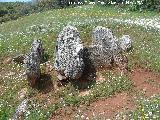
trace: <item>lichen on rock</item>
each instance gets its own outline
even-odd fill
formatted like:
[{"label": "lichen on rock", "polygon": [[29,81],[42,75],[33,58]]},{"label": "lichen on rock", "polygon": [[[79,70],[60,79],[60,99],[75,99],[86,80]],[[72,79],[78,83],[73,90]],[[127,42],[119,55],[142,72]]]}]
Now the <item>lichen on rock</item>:
[{"label": "lichen on rock", "polygon": [[31,52],[36,52],[38,56],[39,57],[41,62],[43,61],[44,51],[42,43],[43,42],[39,39],[34,39],[33,44],[32,42]]},{"label": "lichen on rock", "polygon": [[132,47],[132,41],[129,35],[124,35],[120,38],[119,43],[120,41],[120,46],[123,51],[127,51],[131,49]]},{"label": "lichen on rock", "polygon": [[92,39],[93,39],[92,44],[90,47],[91,59],[95,67],[98,68],[104,66],[112,66],[113,63],[117,64],[120,68],[120,70],[124,71],[124,69],[127,69],[128,64],[128,60],[126,56],[122,54],[122,53],[131,48],[132,44],[131,40],[129,36],[130,35],[123,35],[122,38],[119,39],[115,37],[111,29],[100,26],[98,26],[93,30]]},{"label": "lichen on rock", "polygon": [[24,64],[25,62],[26,71],[27,79],[30,85],[33,86],[37,83],[36,82],[40,79],[41,70],[40,69],[40,64],[42,60],[43,52],[44,52],[43,49],[42,44],[40,40],[34,40],[32,44],[31,50],[32,51],[25,56]]},{"label": "lichen on rock", "polygon": [[63,29],[60,33],[58,37],[55,52],[55,61],[54,65],[56,70],[61,76],[65,76],[65,78],[75,79],[79,79],[77,78],[81,77],[84,68],[84,64],[82,56],[83,56],[80,51],[83,49],[83,45],[81,40],[80,38],[80,34],[77,29],[76,27],[72,26],[67,26],[63,28]]},{"label": "lichen on rock", "polygon": [[118,39],[114,36],[112,31],[111,30],[111,29],[100,26],[98,26],[93,30],[92,39],[93,39],[92,44],[90,47],[91,51],[91,59],[96,68],[97,68],[104,65],[110,65],[113,59],[113,55],[116,54],[118,54],[120,51],[119,47],[117,43]]}]

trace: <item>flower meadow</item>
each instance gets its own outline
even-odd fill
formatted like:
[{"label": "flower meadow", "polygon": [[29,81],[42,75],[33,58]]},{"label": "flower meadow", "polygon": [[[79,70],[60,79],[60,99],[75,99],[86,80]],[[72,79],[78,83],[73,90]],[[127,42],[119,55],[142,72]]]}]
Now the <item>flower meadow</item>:
[{"label": "flower meadow", "polygon": [[[88,106],[93,102],[102,98],[107,98],[123,91],[131,92],[134,91],[134,84],[129,77],[116,75],[114,72],[100,71],[106,80],[98,84],[94,80],[87,83],[74,82],[66,85],[60,88],[56,86],[57,80],[55,72],[50,72],[50,77],[49,86],[45,86],[45,82],[36,89],[28,86],[26,79],[24,66],[19,64],[12,63],[8,64],[4,63],[8,58],[21,54],[25,54],[29,52],[32,42],[34,38],[42,39],[43,45],[45,49],[45,53],[48,55],[52,65],[54,60],[54,49],[57,37],[62,28],[67,25],[72,25],[77,27],[80,32],[81,38],[85,45],[89,45],[92,40],[92,29],[99,25],[111,28],[118,37],[124,34],[130,35],[133,40],[133,49],[127,55],[129,59],[129,70],[138,67],[152,71],[156,73],[160,73],[160,20],[159,13],[149,12],[142,13],[130,12],[117,8],[99,6],[93,5],[86,5],[73,8],[58,9],[40,13],[33,14],[29,16],[22,17],[14,21],[9,21],[0,25],[0,60],[1,64],[0,77],[0,119],[5,120],[11,119],[16,109],[23,99],[29,99],[28,108],[24,118],[27,120],[41,120],[52,119],[57,110],[70,106],[77,108],[77,110],[82,111],[76,107],[83,106]],[[136,94],[136,99],[137,109],[122,113],[118,113],[115,119],[122,119],[126,118],[133,119],[160,119],[160,99],[159,95],[154,95],[150,98],[147,98],[140,94]],[[79,112],[72,118],[77,119],[89,119],[88,116],[83,115],[83,113]],[[82,89],[89,89],[90,93],[84,96],[79,96]],[[19,97],[22,89],[27,91],[24,98]],[[41,68],[44,73],[46,72],[43,64]],[[93,119],[100,119],[96,115]]]}]

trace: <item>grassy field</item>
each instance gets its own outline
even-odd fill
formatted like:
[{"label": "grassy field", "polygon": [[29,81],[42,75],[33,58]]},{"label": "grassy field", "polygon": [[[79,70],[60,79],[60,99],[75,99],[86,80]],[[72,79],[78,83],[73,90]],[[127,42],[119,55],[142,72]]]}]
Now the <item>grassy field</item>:
[{"label": "grassy field", "polygon": [[[106,7],[87,5],[89,6],[82,6],[74,8],[63,9],[59,9],[30,15],[19,19],[15,21],[10,21],[6,23],[0,25],[0,57],[1,63],[9,57],[12,57],[22,53],[26,53],[30,51],[31,44],[34,38],[38,38],[42,39],[43,44],[45,51],[49,56],[49,59],[53,65],[54,55],[54,48],[58,34],[64,26],[68,25],[73,25],[77,27],[81,34],[81,38],[85,44],[89,45],[92,41],[91,36],[93,28],[99,25],[111,28],[117,37],[121,37],[124,33],[130,35],[133,40],[133,50],[129,53],[127,55],[129,59],[129,66],[131,70],[138,67],[150,70],[154,72],[160,72],[160,34],[158,30],[153,28],[148,29],[141,26],[115,22],[108,19],[108,18],[119,19],[140,18],[144,18],[149,19],[156,18],[160,19],[158,13],[138,13],[130,12],[117,8]],[[102,98],[106,98],[120,92],[125,91],[132,91],[134,87],[132,81],[126,76],[122,77],[111,72],[107,72],[101,71],[104,76],[106,81],[98,84],[93,81],[90,81],[84,84],[77,82],[70,83],[63,87],[59,87],[55,86],[57,84],[57,80],[55,72],[51,72],[48,78],[47,83],[42,81],[42,86],[41,84],[35,89],[28,86],[24,73],[24,69],[22,65],[14,64],[1,64],[0,79],[0,119],[5,120],[11,118],[16,108],[22,100],[17,98],[19,98],[19,93],[23,88],[27,89],[27,94],[26,98],[30,100],[29,105],[28,111],[26,115],[26,120],[45,120],[51,118],[52,114],[57,110],[66,106],[73,106],[88,105],[98,99]],[[136,120],[139,116],[144,117],[149,109],[153,114],[157,115],[158,108],[154,107],[146,107],[146,105],[152,104],[153,106],[160,105],[159,96],[152,98],[150,102],[146,102],[136,103],[142,105],[137,110],[131,113]],[[88,89],[90,90],[90,94],[83,96],[79,96],[81,90]],[[83,86],[86,88],[81,88]],[[45,72],[42,74],[46,74]]]}]

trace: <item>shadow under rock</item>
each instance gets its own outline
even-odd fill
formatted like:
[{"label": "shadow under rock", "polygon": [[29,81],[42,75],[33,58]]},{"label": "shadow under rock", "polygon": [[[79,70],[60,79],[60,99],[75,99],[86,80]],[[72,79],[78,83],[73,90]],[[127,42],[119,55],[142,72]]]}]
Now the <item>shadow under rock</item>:
[{"label": "shadow under rock", "polygon": [[48,93],[49,92],[54,88],[52,78],[51,80],[51,75],[47,74],[41,74],[40,79],[37,84],[35,88],[39,90],[40,92],[44,93]]},{"label": "shadow under rock", "polygon": [[71,80],[71,82],[75,88],[79,89],[77,90],[89,89],[92,85],[96,84],[96,71],[95,67],[92,62],[90,58],[90,53],[91,55],[90,51],[91,52],[89,48],[85,47],[79,54],[83,55],[82,57],[84,61],[85,66],[81,77],[79,79],[75,80]]}]

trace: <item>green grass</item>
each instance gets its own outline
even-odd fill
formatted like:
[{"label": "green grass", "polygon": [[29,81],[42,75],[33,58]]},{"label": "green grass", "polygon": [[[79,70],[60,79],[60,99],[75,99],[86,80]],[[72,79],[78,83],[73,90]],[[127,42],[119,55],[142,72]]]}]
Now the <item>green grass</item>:
[{"label": "green grass", "polygon": [[[56,41],[58,35],[62,28],[68,24],[75,25],[80,32],[81,38],[85,44],[89,45],[92,41],[91,36],[93,28],[99,25],[111,28],[114,32],[118,38],[124,34],[129,34],[133,40],[133,50],[128,54],[129,60],[129,64],[131,68],[139,66],[155,71],[160,72],[160,48],[159,50],[160,42],[160,34],[156,30],[152,29],[149,30],[139,26],[133,25],[120,24],[115,22],[106,20],[96,21],[101,18],[111,17],[116,18],[131,18],[145,17],[147,18],[158,17],[159,14],[155,13],[150,13],[148,12],[144,13],[126,12],[126,14],[122,14],[124,11],[120,9],[110,7],[92,6],[80,6],[82,7],[54,10],[30,15],[19,19],[15,21],[10,21],[6,23],[0,25],[0,60],[4,59],[8,56],[13,56],[17,55],[21,53],[26,53],[30,50],[31,44],[34,38],[38,38],[42,39],[43,44],[45,51],[49,56],[52,63],[53,61],[54,57],[54,48]],[[122,91],[127,91],[132,89],[132,82],[126,77],[122,77],[108,73],[103,75],[108,79],[102,83],[98,84],[87,84],[91,92],[89,95],[83,97],[77,96],[79,93],[79,87],[72,83],[68,84],[66,87],[62,88],[59,91],[53,90],[43,94],[43,90],[35,89],[30,88],[27,84],[25,76],[21,75],[24,70],[23,66],[19,66],[15,64],[1,64],[0,66],[2,69],[0,77],[0,92],[1,96],[0,101],[0,119],[4,119],[3,120],[11,118],[17,106],[21,102],[18,98],[18,92],[23,88],[28,88],[28,93],[27,97],[30,99],[29,108],[30,114],[27,115],[26,119],[31,120],[38,119],[45,120],[51,117],[52,113],[58,109],[65,106],[77,106],[81,104],[85,104],[87,105],[94,101],[103,97],[108,97]],[[52,76],[51,81],[56,84],[56,76],[53,74],[50,75]],[[14,72],[14,75],[7,75],[11,72]],[[49,98],[52,102],[50,103],[47,101]]]},{"label": "green grass", "polygon": [[156,96],[154,97],[149,99],[145,99],[140,102],[139,105],[138,109],[132,113],[131,114],[131,115],[133,119],[137,119],[141,117],[143,119],[160,119],[160,110],[159,112],[160,108],[160,96]]},{"label": "green grass", "polygon": [[[144,98],[137,101],[138,106],[136,110],[129,111],[126,113],[119,113],[116,117],[116,119],[121,119],[119,120],[125,119],[129,119],[136,120],[140,119],[145,120],[150,120],[148,119],[155,120],[159,120],[160,118],[160,110],[159,112],[160,108],[160,96],[158,95],[156,96],[154,96],[150,98]],[[96,116],[91,119],[96,120],[101,120],[108,119],[102,116]]]},{"label": "green grass", "polygon": [[[126,114],[125,115],[126,117],[127,115],[127,118],[132,119],[141,119],[146,120],[151,119],[156,120],[160,119],[160,110],[159,112],[160,108],[160,96],[158,95],[156,96],[154,96],[150,98],[144,98],[138,101],[138,108],[136,110],[132,111],[130,111]],[[120,115],[122,116],[120,117],[124,116],[124,115]]]},{"label": "green grass", "polygon": [[[32,89],[26,85],[26,80],[24,84],[24,86],[21,82],[18,86],[18,81],[14,82],[15,83],[10,83],[5,86],[4,87],[8,86],[7,91],[3,93],[4,94],[0,97],[3,98],[0,100],[1,104],[1,109],[0,113],[1,115],[0,119],[7,119],[11,118],[16,108],[21,101],[21,100],[16,99],[18,98],[17,92],[18,93],[21,88],[26,87],[30,90],[29,91],[28,96],[30,97],[29,108],[28,108],[30,115],[29,113],[26,117],[27,120],[33,119],[32,120],[36,119],[40,119],[44,120],[49,118],[52,114],[54,112],[58,109],[65,106],[79,106],[80,104],[84,104],[88,105],[94,101],[100,98],[104,97],[108,97],[115,94],[115,93],[131,89],[132,87],[132,83],[130,80],[119,77],[112,74],[110,77],[111,81],[106,81],[102,83],[95,85],[91,86],[90,91],[91,89],[91,93],[88,95],[83,97],[79,96],[76,96],[79,94],[79,90],[74,86],[72,84],[68,84],[64,89],[60,91],[55,94],[53,90],[47,94],[48,97],[43,98],[39,97],[41,96],[41,92],[37,90],[33,89]],[[54,102],[48,105],[48,101],[46,99],[48,98],[53,99],[57,102]],[[14,87],[12,86],[16,86],[16,88]],[[11,80],[13,79],[8,79]]]},{"label": "green grass", "polygon": [[[15,21],[10,21],[1,25],[0,30],[1,35],[0,38],[0,58],[2,59],[6,56],[14,56],[21,53],[27,53],[30,49],[31,44],[34,38],[38,38],[42,39],[46,51],[52,59],[53,55],[53,51],[58,34],[62,28],[68,24],[75,25],[80,32],[82,40],[88,45],[91,41],[91,37],[92,29],[98,25],[100,25],[112,28],[115,34],[119,36],[123,34],[129,34],[134,42],[134,49],[133,54],[134,58],[137,58],[137,61],[140,62],[139,64],[143,63],[143,66],[149,67],[154,69],[152,70],[160,71],[160,58],[159,56],[160,50],[158,49],[160,44],[159,42],[160,36],[159,38],[159,33],[154,30],[148,30],[138,26],[134,25],[129,25],[121,24],[106,20],[105,21],[102,20],[111,17],[116,18],[122,18],[124,19],[133,17],[136,18],[140,17],[144,17],[143,13],[126,12],[126,14],[122,14],[122,12],[118,12],[119,10],[115,8],[108,7],[92,6],[81,6],[81,7],[65,9],[61,9],[35,14],[21,18]],[[144,14],[150,18],[154,17],[150,15],[151,13],[148,12]],[[153,15],[158,18],[158,13]],[[100,19],[103,21],[96,21]],[[71,13],[73,14],[66,14]]]}]

